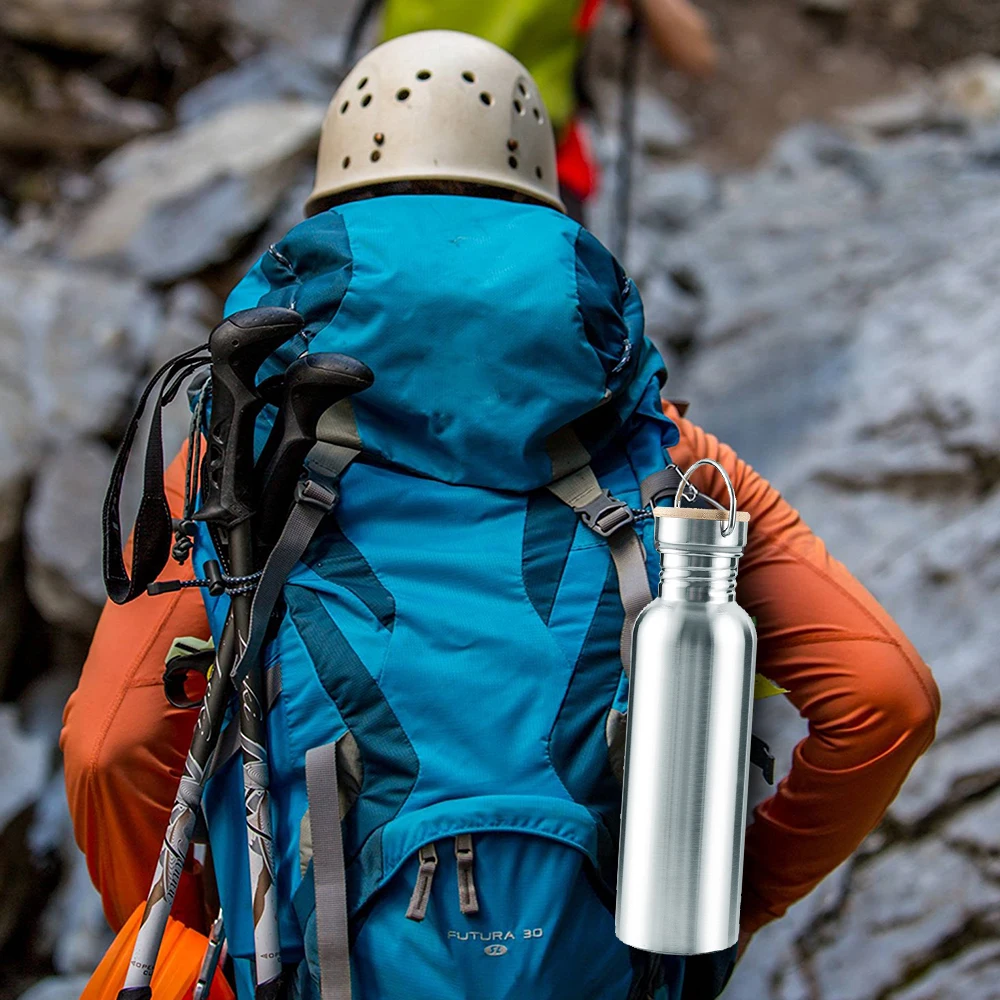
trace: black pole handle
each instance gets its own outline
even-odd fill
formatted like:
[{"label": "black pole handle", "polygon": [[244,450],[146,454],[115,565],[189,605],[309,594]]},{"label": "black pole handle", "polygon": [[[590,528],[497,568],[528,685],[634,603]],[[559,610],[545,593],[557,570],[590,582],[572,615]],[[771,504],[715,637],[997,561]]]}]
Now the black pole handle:
[{"label": "black pole handle", "polygon": [[280,417],[281,437],[275,446],[263,477],[255,535],[263,548],[268,548],[279,535],[294,499],[294,492],[306,457],[316,441],[317,426],[322,415],[332,406],[344,399],[370,387],[375,377],[367,366],[353,358],[338,353],[319,353],[298,358],[286,371]]},{"label": "black pole handle", "polygon": [[256,375],[264,361],[280,346],[301,331],[305,321],[296,311],[278,307],[257,307],[236,313],[226,319],[212,332],[209,343],[212,359],[212,407],[204,469],[202,506],[193,517],[229,529],[248,519],[253,512],[253,454],[255,418],[264,404],[255,386]]}]

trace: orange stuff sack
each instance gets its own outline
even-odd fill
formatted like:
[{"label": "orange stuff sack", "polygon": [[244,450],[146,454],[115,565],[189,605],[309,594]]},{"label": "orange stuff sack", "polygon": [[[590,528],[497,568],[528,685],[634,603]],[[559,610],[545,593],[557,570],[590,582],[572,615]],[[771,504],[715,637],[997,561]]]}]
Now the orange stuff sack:
[{"label": "orange stuff sack", "polygon": [[[152,1000],[191,1000],[195,985],[207,944],[206,936],[188,927],[176,919],[170,918],[167,924],[152,981]],[[141,904],[133,913],[121,929],[82,993],[80,1000],[115,1000],[124,983],[145,904]],[[235,1000],[234,993],[222,974],[217,969],[210,993],[210,1000]]]}]

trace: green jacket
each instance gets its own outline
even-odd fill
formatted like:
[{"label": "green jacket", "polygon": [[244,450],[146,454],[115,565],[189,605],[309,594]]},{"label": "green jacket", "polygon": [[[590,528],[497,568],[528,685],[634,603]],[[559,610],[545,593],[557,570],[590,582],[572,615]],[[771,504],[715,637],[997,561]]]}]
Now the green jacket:
[{"label": "green jacket", "polygon": [[583,38],[577,26],[582,0],[504,0],[492,3],[487,0],[386,0],[383,27],[384,38],[388,39],[412,32],[430,29],[449,29],[467,32],[491,41],[508,51],[523,63],[535,79],[551,119],[557,130],[570,121],[576,104],[574,81],[575,68],[581,53]]}]

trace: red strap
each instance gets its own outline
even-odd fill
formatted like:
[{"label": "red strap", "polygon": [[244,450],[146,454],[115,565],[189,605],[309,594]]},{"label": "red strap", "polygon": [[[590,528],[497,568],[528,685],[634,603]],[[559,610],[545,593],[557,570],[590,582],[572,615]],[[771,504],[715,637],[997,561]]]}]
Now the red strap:
[{"label": "red strap", "polygon": [[599,180],[599,171],[592,152],[586,130],[579,122],[573,121],[566,129],[558,148],[558,175],[560,184],[581,200],[586,200],[596,191]]},{"label": "red strap", "polygon": [[577,16],[576,25],[577,30],[581,33],[586,33],[593,27],[596,21],[605,0],[585,0]]}]

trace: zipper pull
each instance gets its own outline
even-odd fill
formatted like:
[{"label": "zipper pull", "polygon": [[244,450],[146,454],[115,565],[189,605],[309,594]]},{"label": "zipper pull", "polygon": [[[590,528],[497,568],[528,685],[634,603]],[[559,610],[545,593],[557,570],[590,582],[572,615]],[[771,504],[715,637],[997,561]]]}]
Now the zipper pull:
[{"label": "zipper pull", "polygon": [[474,854],[471,834],[466,833],[455,836],[455,853],[457,868],[457,878],[460,908],[463,914],[477,913],[479,909],[477,894],[474,881],[473,868]]},{"label": "zipper pull", "polygon": [[420,848],[418,852],[419,868],[416,882],[406,914],[406,918],[419,922],[425,918],[427,905],[432,887],[434,874],[438,864],[438,858],[435,846],[433,842]]}]

